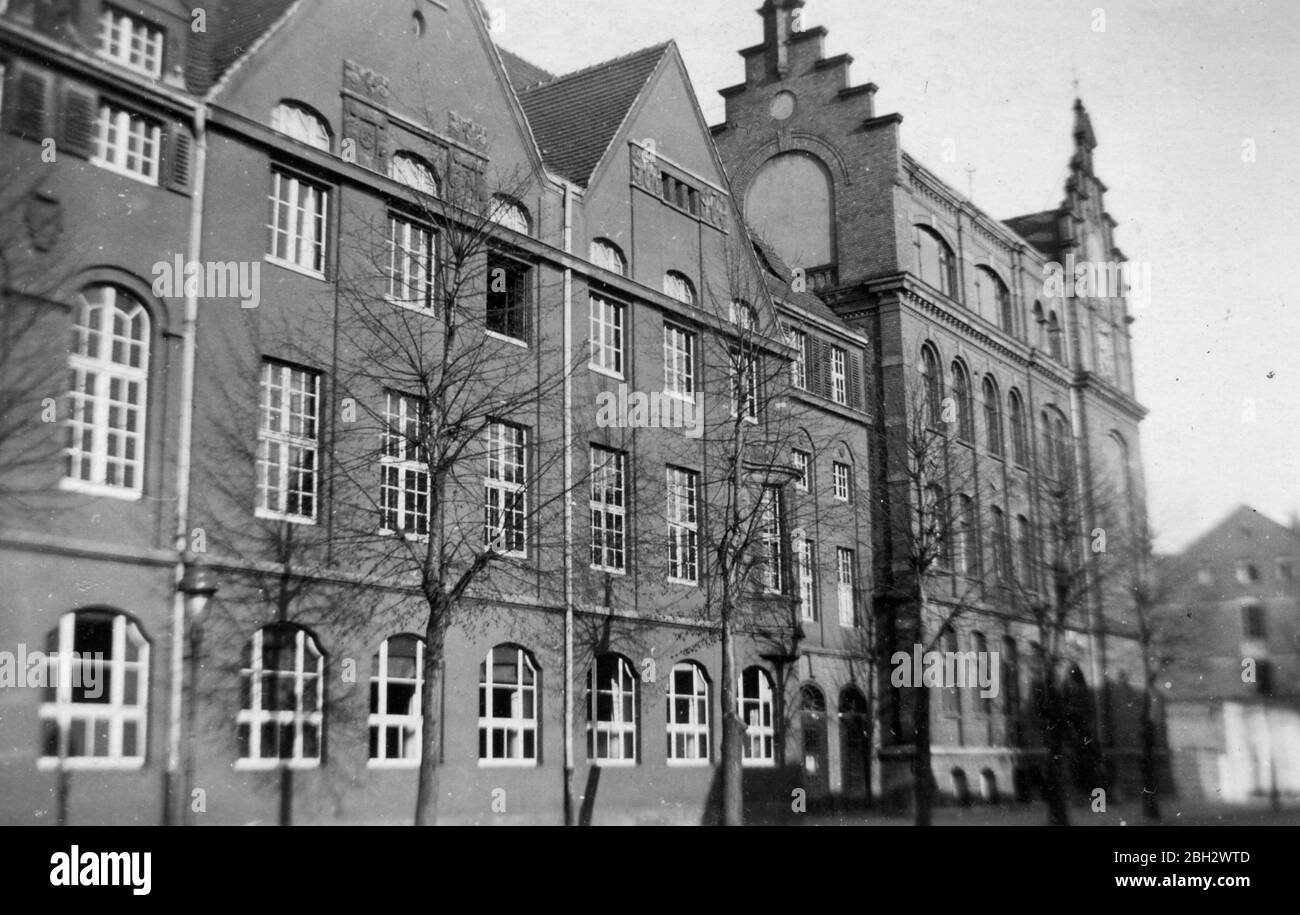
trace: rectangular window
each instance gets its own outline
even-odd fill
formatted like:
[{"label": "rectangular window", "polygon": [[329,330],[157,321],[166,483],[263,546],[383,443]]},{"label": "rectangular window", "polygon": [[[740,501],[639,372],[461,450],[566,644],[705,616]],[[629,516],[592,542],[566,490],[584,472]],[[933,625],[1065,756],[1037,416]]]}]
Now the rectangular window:
[{"label": "rectangular window", "polygon": [[161,77],[164,35],[162,30],[144,21],[107,5],[100,15],[98,26],[98,51],[99,55],[149,77]]},{"label": "rectangular window", "polygon": [[260,516],[315,523],[317,510],[320,374],[268,360],[262,365],[258,476],[259,497],[258,512]]},{"label": "rectangular window", "polygon": [[387,297],[397,302],[428,309],[432,305],[433,273],[434,265],[433,234],[427,229],[399,216],[390,214],[389,221],[388,256],[388,276]]},{"label": "rectangular window", "polygon": [[698,577],[698,474],[692,471],[673,467],[667,467],[667,511],[669,542],[669,578],[674,581],[695,584]]},{"label": "rectangular window", "polygon": [[835,499],[842,501],[851,501],[852,485],[851,469],[849,465],[839,462],[833,462],[833,485]]},{"label": "rectangular window", "polygon": [[832,398],[837,404],[847,405],[847,373],[846,368],[847,354],[842,348],[831,346],[830,350],[831,356],[831,376]]},{"label": "rectangular window", "polygon": [[810,486],[811,456],[808,452],[798,449],[792,449],[793,463],[797,475],[794,481],[796,489],[807,492]]},{"label": "rectangular window", "polygon": [[591,294],[590,299],[590,367],[622,378],[624,369],[624,305]]},{"label": "rectangular window", "polygon": [[387,390],[380,471],[380,530],[385,533],[405,533],[420,537],[427,536],[429,528],[429,473],[426,448],[427,419],[419,399]]},{"label": "rectangular window", "polygon": [[637,679],[627,659],[617,655],[601,655],[590,668],[586,692],[587,720],[587,742],[588,760],[607,765],[612,764],[635,765],[637,758]]},{"label": "rectangular window", "polygon": [[1267,623],[1264,608],[1258,604],[1248,604],[1241,608],[1242,627],[1244,639],[1267,639]]},{"label": "rectangular window", "polygon": [[671,675],[667,707],[667,759],[669,764],[707,763],[710,758],[709,703],[709,685],[702,669],[694,663],[675,664]]},{"label": "rectangular window", "polygon": [[510,555],[523,555],[527,548],[525,523],[526,501],[526,431],[524,427],[502,422],[491,422],[488,432],[488,466],[484,481],[484,545]]},{"label": "rectangular window", "polygon": [[664,392],[687,399],[694,399],[694,335],[688,331],[670,324],[664,324]]},{"label": "rectangular window", "polygon": [[806,390],[808,387],[807,380],[808,340],[806,332],[798,330],[789,330],[790,342],[796,351],[796,355],[791,364],[791,382],[795,387]]},{"label": "rectangular window", "polygon": [[325,264],[325,249],[328,202],[328,190],[273,166],[272,171],[270,238],[269,257],[278,262],[323,275]]},{"label": "rectangular window", "polygon": [[535,766],[538,762],[538,672],[528,652],[513,645],[499,645],[494,647],[480,667],[479,704],[479,766]]},{"label": "rectangular window", "polygon": [[993,524],[993,570],[997,581],[1004,583],[1010,581],[1010,552],[1009,535],[1005,513],[996,506],[991,509]]},{"label": "rectangular window", "polygon": [[155,120],[104,101],[100,104],[96,128],[96,144],[92,162],[100,167],[155,185],[159,183],[159,166],[161,150],[161,125]]},{"label": "rectangular window", "polygon": [[816,589],[815,568],[816,547],[813,541],[804,537],[799,543],[795,551],[795,575],[799,583],[801,606],[801,616],[804,621],[812,622],[818,620],[817,593]]},{"label": "rectangular window", "polygon": [[757,422],[758,398],[756,356],[733,347],[730,351],[729,361],[731,376],[732,402],[732,416],[742,415],[748,421]]},{"label": "rectangular window", "polygon": [[494,252],[488,256],[488,287],[485,326],[488,331],[524,343],[529,342],[531,268],[519,260]]},{"label": "rectangular window", "polygon": [[856,625],[856,603],[855,596],[854,551],[840,546],[837,550],[837,579],[838,617],[839,625],[843,627],[852,627]]},{"label": "rectangular window", "polygon": [[626,483],[625,477],[626,456],[624,452],[593,445],[590,450],[591,567],[595,569],[612,572],[624,572],[626,567],[625,549]]},{"label": "rectangular window", "polygon": [[782,573],[783,552],[782,547],[782,525],[780,495],[779,487],[765,485],[762,496],[763,500],[760,534],[763,554],[762,563],[762,578],[764,590],[771,592],[780,592],[783,586]]},{"label": "rectangular window", "polygon": [[373,659],[374,664],[370,678],[369,751],[369,765],[373,767],[417,766],[421,753],[422,717],[420,712],[424,642],[414,637],[403,635],[385,639]]}]

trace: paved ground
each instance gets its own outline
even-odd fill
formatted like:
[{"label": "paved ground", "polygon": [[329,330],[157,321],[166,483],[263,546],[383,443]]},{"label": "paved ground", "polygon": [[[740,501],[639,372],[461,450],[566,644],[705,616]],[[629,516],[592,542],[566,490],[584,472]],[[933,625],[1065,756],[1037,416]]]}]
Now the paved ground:
[{"label": "paved ground", "polygon": [[[1142,819],[1139,805],[1130,803],[1110,805],[1105,813],[1094,813],[1085,805],[1071,810],[1071,824],[1081,826],[1137,826],[1146,825],[1189,826],[1218,825],[1241,826],[1275,825],[1300,826],[1300,799],[1284,800],[1278,811],[1271,811],[1267,802],[1238,806],[1217,805],[1204,801],[1186,802],[1171,798],[1162,805],[1163,820],[1153,825]],[[1040,826],[1046,823],[1045,809],[1041,803],[1029,804],[1009,803],[995,806],[947,807],[936,809],[934,819],[935,825],[954,826]],[[804,825],[857,825],[906,826],[912,823],[908,816],[886,815],[869,811],[847,811],[836,814],[811,814],[803,820]]]}]

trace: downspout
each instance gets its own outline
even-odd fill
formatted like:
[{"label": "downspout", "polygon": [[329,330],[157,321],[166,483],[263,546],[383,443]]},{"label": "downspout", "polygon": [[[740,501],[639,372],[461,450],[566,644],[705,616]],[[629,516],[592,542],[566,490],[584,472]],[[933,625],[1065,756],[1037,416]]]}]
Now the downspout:
[{"label": "downspout", "polygon": [[[573,730],[574,726],[573,695],[574,642],[573,541],[573,491],[572,416],[573,403],[572,374],[573,345],[572,336],[572,267],[566,263],[563,282],[563,334],[564,382],[563,389],[564,505],[563,572],[564,588],[564,738],[563,759],[564,781],[563,789],[564,825],[572,825],[574,820],[572,790],[574,770]],[[566,182],[563,189],[563,245],[566,254],[572,254],[572,185]]]},{"label": "downspout", "polygon": [[1109,691],[1105,676],[1105,647],[1102,626],[1101,598],[1098,592],[1099,579],[1096,567],[1096,555],[1091,549],[1092,537],[1089,525],[1096,524],[1095,509],[1091,498],[1093,482],[1091,450],[1087,448],[1085,438],[1088,431],[1085,423],[1082,393],[1077,384],[1070,385],[1071,424],[1074,438],[1073,450],[1076,472],[1076,492],[1080,507],[1080,523],[1085,553],[1085,581],[1087,589],[1087,615],[1089,666],[1094,690],[1093,723],[1100,750],[1104,753],[1109,745],[1110,737],[1107,710],[1109,703]]},{"label": "downspout", "polygon": [[[168,721],[168,743],[164,792],[163,823],[168,825],[181,823],[180,775],[184,678],[184,650],[186,622],[185,597],[179,589],[185,570],[185,557],[188,538],[196,355],[196,339],[198,296],[197,284],[186,284],[183,327],[182,382],[178,438],[176,493],[177,500],[175,542],[177,557],[174,572],[170,668],[171,688]],[[206,168],[206,107],[200,104],[193,113],[196,153],[189,225],[188,262],[196,263],[200,260]]]}]

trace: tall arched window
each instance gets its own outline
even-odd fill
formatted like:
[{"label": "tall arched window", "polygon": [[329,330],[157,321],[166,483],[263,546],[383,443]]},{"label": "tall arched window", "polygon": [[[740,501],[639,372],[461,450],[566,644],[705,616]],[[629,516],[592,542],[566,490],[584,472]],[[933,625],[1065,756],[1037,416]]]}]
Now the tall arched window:
[{"label": "tall arched window", "polygon": [[978,558],[979,548],[978,533],[975,522],[974,502],[969,495],[961,494],[957,496],[957,510],[955,522],[955,538],[956,544],[955,555],[958,573],[967,576],[976,576],[978,569]]},{"label": "tall arched window", "polygon": [[1011,432],[1012,456],[1016,463],[1023,466],[1028,463],[1028,440],[1025,411],[1022,399],[1018,391],[1012,387],[1009,393],[1009,412]]},{"label": "tall arched window", "polygon": [[740,692],[738,700],[740,717],[746,728],[743,750],[743,764],[754,766],[773,765],[775,734],[773,710],[773,692],[771,676],[762,667],[752,666],[744,669],[740,679]]},{"label": "tall arched window", "polygon": [[626,275],[627,269],[626,259],[621,249],[615,244],[607,239],[597,238],[592,241],[589,248],[589,259],[597,266],[620,275]]},{"label": "tall arched window", "polygon": [[685,304],[693,306],[696,302],[696,295],[694,287],[690,279],[680,272],[674,271],[669,271],[664,275],[663,290],[666,295]]},{"label": "tall arched window", "polygon": [[757,235],[766,240],[787,265],[812,271],[816,268],[832,265],[836,259],[834,248],[834,207],[832,183],[829,172],[820,160],[805,152],[791,151],[774,156],[762,165],[749,181],[744,203],[746,219]]},{"label": "tall arched window", "polygon": [[414,765],[419,762],[421,751],[421,691],[423,679],[424,642],[416,636],[403,634],[384,639],[374,657],[370,681],[369,758],[372,764]]},{"label": "tall arched window", "polygon": [[1068,477],[1073,464],[1071,451],[1072,439],[1067,422],[1061,414],[1054,409],[1047,409],[1041,413],[1042,435],[1044,444],[1043,463],[1049,476],[1063,478]]},{"label": "tall arched window", "polygon": [[667,709],[667,759],[670,764],[706,764],[710,759],[710,692],[708,680],[704,670],[699,664],[687,661],[675,664],[670,678]]},{"label": "tall arched window", "polygon": [[1046,325],[1048,349],[1051,357],[1061,363],[1065,364],[1063,331],[1056,312],[1052,311],[1049,316]]},{"label": "tall arched window", "polygon": [[1041,349],[1046,349],[1046,320],[1041,302],[1035,301],[1032,308],[1032,317],[1033,325],[1029,330],[1030,343]]},{"label": "tall arched window", "polygon": [[529,652],[518,645],[503,644],[494,646],[480,665],[479,690],[479,760],[484,763],[524,765],[535,765],[538,759],[538,670]]},{"label": "tall arched window", "polygon": [[943,379],[937,354],[930,345],[922,346],[920,370],[923,376],[926,418],[931,425],[938,425],[942,423]]},{"label": "tall arched window", "polygon": [[956,431],[959,439],[973,444],[975,440],[974,423],[973,399],[968,369],[959,361],[954,361],[951,368],[952,378],[952,391],[957,413],[956,420]]},{"label": "tall arched window", "polygon": [[943,488],[936,483],[929,483],[925,488],[925,494],[921,515],[918,521],[918,533],[917,554],[925,563],[941,568],[950,568],[952,563],[950,537],[949,508],[945,500]]},{"label": "tall arched window", "polygon": [[992,377],[986,375],[982,383],[982,389],[988,449],[993,454],[1000,456],[1004,455],[1001,401],[996,384]]},{"label": "tall arched window", "polygon": [[325,119],[311,108],[300,103],[285,101],[276,106],[272,111],[271,120],[272,129],[311,146],[328,152],[331,148],[331,133]]},{"label": "tall arched window", "polygon": [[588,760],[607,765],[615,764],[632,765],[637,761],[638,679],[630,662],[620,654],[605,654],[598,657],[589,669],[586,688],[587,744]]},{"label": "tall arched window", "polygon": [[432,166],[420,156],[406,151],[398,151],[389,159],[388,170],[388,177],[399,183],[425,194],[435,196],[440,192],[436,175]]},{"label": "tall arched window", "polygon": [[1014,332],[1014,319],[1009,289],[997,274],[989,267],[981,266],[975,269],[975,279],[977,310],[982,317],[1009,333]]},{"label": "tall arched window", "polygon": [[527,211],[520,202],[502,194],[493,195],[492,203],[489,212],[489,219],[501,226],[525,234],[530,234],[530,219]]},{"label": "tall arched window", "polygon": [[124,290],[108,285],[92,285],[83,290],[76,300],[77,315],[69,357],[70,378],[68,436],[65,484],[69,487],[134,498],[142,492],[150,336],[150,320],[142,304]]},{"label": "tall arched window", "polygon": [[236,719],[240,761],[265,766],[315,767],[320,763],[322,746],[324,687],[324,655],[314,636],[299,625],[276,623],[257,630],[245,649],[240,677],[242,702]]},{"label": "tall arched window", "polygon": [[136,623],[120,612],[105,610],[84,610],[64,614],[50,637],[46,659],[46,698],[39,711],[44,736],[40,768],[130,768],[144,765],[146,741],[149,659],[149,644]]},{"label": "tall arched window", "polygon": [[929,227],[917,225],[914,229],[914,244],[917,250],[918,272],[921,279],[935,288],[945,296],[956,299],[956,261],[952,250],[944,239],[935,231]]}]

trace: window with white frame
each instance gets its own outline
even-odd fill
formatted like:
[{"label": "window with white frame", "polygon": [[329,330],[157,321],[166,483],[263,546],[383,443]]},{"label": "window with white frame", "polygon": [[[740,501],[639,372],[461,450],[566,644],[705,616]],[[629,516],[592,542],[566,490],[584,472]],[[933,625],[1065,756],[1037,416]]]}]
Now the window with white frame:
[{"label": "window with white frame", "polygon": [[330,132],[324,119],[306,106],[289,102],[282,102],[272,110],[271,119],[272,129],[291,138],[328,152],[331,148]]},{"label": "window with white frame", "polygon": [[798,541],[794,550],[795,568],[794,572],[800,588],[801,616],[804,621],[814,622],[818,619],[816,576],[816,547],[814,541],[806,537],[802,537]]},{"label": "window with white frame", "polygon": [[393,154],[388,163],[388,177],[405,186],[430,196],[437,196],[439,192],[438,182],[433,168],[419,156],[405,151],[400,151]]},{"label": "window with white frame", "polygon": [[739,714],[746,729],[743,747],[743,764],[750,766],[769,766],[774,764],[774,751],[775,735],[773,711],[773,692],[771,678],[763,668],[752,665],[743,671],[740,679]]},{"label": "window with white frame", "polygon": [[770,592],[778,592],[782,590],[782,527],[780,489],[775,486],[764,486],[762,496],[762,504],[760,520],[760,539],[762,551],[761,576],[764,589]]},{"label": "window with white frame", "polygon": [[745,348],[733,347],[730,351],[729,365],[731,373],[732,403],[732,416],[741,415],[746,421],[757,422],[758,400],[757,357]]},{"label": "window with white frame", "polygon": [[396,214],[389,214],[387,297],[393,301],[428,309],[432,303],[434,259],[433,234],[430,230]]},{"label": "window with white frame", "polygon": [[241,676],[241,707],[236,717],[240,759],[247,762],[295,767],[312,767],[319,765],[322,745],[324,687],[323,654],[314,637],[300,627],[287,624],[276,624],[257,630],[245,650]]},{"label": "window with white frame", "polygon": [[326,223],[329,193],[325,188],[273,166],[272,174],[270,238],[268,257],[275,261],[323,275],[325,263]]},{"label": "window with white frame", "polygon": [[421,400],[389,389],[385,394],[384,428],[380,464],[380,531],[386,533],[400,533],[423,537],[429,533],[429,513],[430,483],[426,447],[427,419]]},{"label": "window with white frame", "polygon": [[664,324],[664,393],[688,399],[694,399],[694,335],[685,329],[669,324]]},{"label": "window with white frame", "polygon": [[607,764],[635,764],[637,757],[637,678],[631,664],[620,655],[606,654],[598,657],[589,670],[586,691],[587,735],[587,754],[590,761]]},{"label": "window with white frame", "polygon": [[804,331],[791,328],[788,332],[789,341],[796,353],[791,363],[791,382],[795,387],[806,390],[808,386],[807,368],[808,364],[808,337]]},{"label": "window with white frame", "polygon": [[38,765],[42,768],[125,768],[142,766],[145,761],[149,662],[149,645],[138,626],[124,614],[110,611],[88,610],[63,614],[51,639],[55,650],[46,657],[46,698],[39,711],[43,734],[43,749]]},{"label": "window with white frame", "polygon": [[538,758],[538,672],[530,653],[517,645],[504,644],[493,647],[480,666],[478,739],[480,765],[536,765]]},{"label": "window with white frame", "polygon": [[258,515],[288,520],[315,522],[317,509],[320,374],[267,359],[262,365],[260,422],[258,464]]},{"label": "window with white frame", "polygon": [[624,572],[626,567],[625,543],[626,501],[625,452],[592,445],[590,449],[590,466],[591,568],[612,572]]},{"label": "window with white frame", "polygon": [[597,266],[620,275],[626,275],[627,266],[625,257],[619,247],[606,239],[596,239],[591,242],[589,250],[590,260]]},{"label": "window with white frame", "polygon": [[414,636],[402,634],[385,639],[373,659],[373,672],[370,679],[369,756],[372,765],[413,766],[418,763],[422,750],[421,734],[422,730],[421,704],[423,677],[424,641]]},{"label": "window with white frame", "polygon": [[667,470],[667,512],[669,541],[668,576],[671,581],[695,584],[698,577],[698,496],[699,474],[693,471],[669,466]]},{"label": "window with white frame", "polygon": [[493,222],[504,227],[527,235],[530,230],[530,222],[528,214],[524,207],[516,201],[504,195],[494,195],[488,217]]},{"label": "window with white frame", "polygon": [[811,467],[811,453],[800,449],[792,449],[793,464],[796,474],[794,485],[799,491],[808,491],[810,487]]},{"label": "window with white frame", "polygon": [[833,346],[830,349],[830,355],[832,399],[838,404],[847,404],[847,353],[841,348]]},{"label": "window with white frame", "polygon": [[109,285],[93,285],[83,290],[76,300],[77,314],[69,360],[70,386],[68,397],[68,443],[66,448],[65,486],[78,489],[100,489],[119,496],[136,497],[142,492],[150,338],[150,320],[142,304],[123,290]]},{"label": "window with white frame", "polygon": [[526,431],[524,427],[494,420],[488,427],[488,466],[484,481],[484,544],[491,549],[513,555],[522,555],[526,550]]},{"label": "window with white frame", "polygon": [[498,251],[490,251],[487,258],[488,281],[485,315],[485,329],[492,333],[525,343],[529,342],[531,321],[531,297],[532,269],[527,263]]},{"label": "window with white frame", "polygon": [[837,461],[832,464],[833,493],[836,499],[842,501],[851,501],[852,489],[852,470],[849,464]]},{"label": "window with white frame", "polygon": [[589,296],[590,310],[590,367],[622,378],[624,367],[624,305],[593,294]]},{"label": "window with white frame", "polygon": [[103,100],[100,105],[96,125],[96,143],[92,163],[106,169],[156,185],[159,180],[159,166],[161,154],[161,125],[154,119]]},{"label": "window with white frame", "polygon": [[162,29],[111,6],[105,6],[99,16],[97,50],[100,56],[147,76],[158,79],[162,74],[164,34]]},{"label": "window with white frame", "polygon": [[710,760],[709,683],[702,667],[694,662],[681,662],[674,665],[670,676],[667,709],[667,759],[670,764],[705,764]]},{"label": "window with white frame", "polygon": [[839,625],[846,627],[856,626],[855,567],[855,558],[853,549],[837,547],[837,583],[838,617]]},{"label": "window with white frame", "polygon": [[696,302],[696,295],[694,287],[689,278],[677,271],[668,271],[665,275],[663,281],[663,291],[667,296],[692,307]]}]

